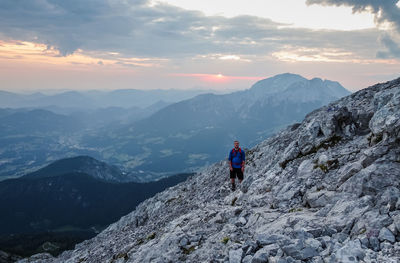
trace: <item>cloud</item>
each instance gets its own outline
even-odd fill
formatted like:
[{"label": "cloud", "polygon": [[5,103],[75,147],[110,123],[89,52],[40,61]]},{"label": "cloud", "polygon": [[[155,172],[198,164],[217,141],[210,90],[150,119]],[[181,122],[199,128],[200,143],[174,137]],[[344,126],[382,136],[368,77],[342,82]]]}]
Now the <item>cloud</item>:
[{"label": "cloud", "polygon": [[363,12],[365,11],[373,13],[375,17],[375,21],[377,24],[382,26],[388,23],[396,31],[390,33],[390,31],[386,32],[379,37],[379,41],[386,49],[386,51],[380,51],[376,52],[376,57],[383,59],[394,57],[396,58],[400,58],[400,48],[399,44],[394,41],[393,38],[400,34],[400,13],[399,0],[308,0],[305,2],[309,5],[313,4],[330,5],[340,6],[343,5],[352,7],[353,12]]},{"label": "cloud", "polygon": [[386,47],[387,51],[381,51],[377,52],[377,57],[380,58],[385,59],[394,57],[396,58],[400,58],[400,45],[393,40],[392,37],[386,34],[380,38],[381,43]]},{"label": "cloud", "polygon": [[[324,30],[314,30],[302,28],[290,28],[269,19],[252,16],[240,16],[229,18],[218,16],[206,16],[200,12],[186,10],[166,4],[152,4],[146,0],[88,0],[84,1],[76,0],[2,0],[0,4],[0,35],[3,40],[19,40],[45,44],[50,50],[57,49],[63,57],[78,51],[94,53],[100,59],[107,58],[111,52],[117,57],[175,58],[174,59],[195,57],[199,55],[219,54],[220,58],[235,58],[231,55],[237,55],[243,61],[248,57],[267,56],[283,50],[288,46],[292,49],[309,49],[330,48],[344,52],[351,51],[355,56],[369,57],[379,49],[379,44],[376,40],[380,32],[376,29],[346,31]],[[308,0],[312,3],[324,3],[329,1]]]},{"label": "cloud", "polygon": [[331,5],[340,6],[340,5],[351,6],[354,12],[361,12],[366,11],[371,12],[375,15],[375,19],[377,23],[381,23],[388,22],[393,24],[398,32],[400,32],[400,9],[397,4],[399,0],[307,0],[306,3],[310,5],[313,4]]}]

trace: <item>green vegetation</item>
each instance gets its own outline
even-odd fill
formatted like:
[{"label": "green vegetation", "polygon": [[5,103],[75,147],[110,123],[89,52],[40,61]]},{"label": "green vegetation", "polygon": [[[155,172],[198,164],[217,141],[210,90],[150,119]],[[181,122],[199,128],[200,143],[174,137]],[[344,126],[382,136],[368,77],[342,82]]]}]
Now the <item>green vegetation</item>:
[{"label": "green vegetation", "polygon": [[122,252],[113,256],[113,260],[112,262],[115,260],[117,260],[121,258],[125,259],[123,260],[128,260],[129,258],[128,254],[126,252],[122,253]]},{"label": "green vegetation", "polygon": [[182,249],[183,253],[187,255],[191,253],[195,250],[195,246],[190,246],[192,247],[186,248],[183,247]]},{"label": "green vegetation", "polygon": [[147,240],[151,240],[155,238],[156,237],[156,233],[155,232],[151,233],[151,234],[147,236]]},{"label": "green vegetation", "polygon": [[182,196],[177,196],[179,197],[173,197],[169,199],[164,203],[169,204],[175,200],[176,200]]},{"label": "green vegetation", "polygon": [[234,206],[238,198],[236,197],[234,197],[231,203],[231,206]]},{"label": "green vegetation", "polygon": [[371,134],[368,138],[370,147],[371,146],[377,144],[381,141],[382,141],[383,137],[383,135],[381,134]]},{"label": "green vegetation", "polygon": [[302,210],[302,208],[292,208],[287,212],[291,213],[296,212],[301,212]]},{"label": "green vegetation", "polygon": [[319,168],[325,173],[329,173],[327,172],[329,171],[327,166],[323,164],[315,164],[314,167],[314,169]]},{"label": "green vegetation", "polygon": [[230,239],[228,236],[225,236],[221,241],[222,243],[227,244]]}]

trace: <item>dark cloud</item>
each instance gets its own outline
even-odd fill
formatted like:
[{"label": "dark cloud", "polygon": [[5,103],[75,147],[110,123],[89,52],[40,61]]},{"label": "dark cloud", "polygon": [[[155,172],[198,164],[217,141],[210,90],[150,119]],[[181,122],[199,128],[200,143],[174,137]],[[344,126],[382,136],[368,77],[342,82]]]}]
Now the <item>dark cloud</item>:
[{"label": "dark cloud", "polygon": [[351,6],[354,12],[358,12],[367,11],[372,12],[375,16],[376,22],[380,23],[384,22],[388,22],[393,23],[399,33],[400,31],[400,8],[396,5],[399,0],[307,0],[306,3],[309,4],[315,4],[330,5],[341,6],[339,5]]},{"label": "dark cloud", "polygon": [[[376,38],[377,30],[336,31],[330,30],[315,30],[281,27],[285,25],[263,18],[248,16],[241,16],[230,18],[218,16],[206,16],[201,12],[185,10],[174,6],[163,4],[152,6],[145,0],[126,0],[122,1],[102,0],[1,0],[0,5],[0,34],[9,39],[30,41],[43,43],[60,51],[62,55],[68,55],[79,49],[94,51],[119,52],[121,56],[158,57],[167,57],[171,58],[192,56],[199,54],[226,54],[265,55],[281,49],[286,45],[294,47],[331,48],[347,49],[361,56],[370,56],[372,49],[378,50]],[[308,3],[328,3],[328,1],[309,0]],[[362,45],[369,42],[368,46]]]},{"label": "dark cloud", "polygon": [[377,52],[377,57],[383,59],[395,57],[396,58],[400,58],[400,45],[395,42],[389,35],[385,34],[380,39],[381,43],[386,47],[387,51],[381,51]]},{"label": "dark cloud", "polygon": [[[392,24],[397,33],[400,33],[400,8],[396,5],[400,0],[307,0],[306,3],[310,5],[310,4],[314,4],[331,5],[339,6],[343,5],[352,7],[353,12],[360,12],[365,11],[372,12],[375,16],[375,22],[379,24],[384,22],[388,22]],[[394,41],[392,37],[386,34],[380,37],[380,41],[388,51],[377,51],[377,57],[379,58],[400,57],[399,45]]]}]

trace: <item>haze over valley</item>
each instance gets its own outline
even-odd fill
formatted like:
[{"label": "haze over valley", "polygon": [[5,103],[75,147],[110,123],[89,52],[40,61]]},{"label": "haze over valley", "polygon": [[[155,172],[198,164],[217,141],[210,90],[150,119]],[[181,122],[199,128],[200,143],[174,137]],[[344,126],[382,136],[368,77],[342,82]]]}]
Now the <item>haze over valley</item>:
[{"label": "haze over valley", "polygon": [[[289,124],[300,121],[306,114],[316,108],[349,94],[338,82],[316,78],[308,80],[299,75],[287,73],[259,81],[249,89],[226,94],[218,94],[208,93],[197,95],[198,92],[178,91],[168,91],[169,97],[165,91],[148,91],[126,90],[107,93],[93,91],[88,93],[66,92],[49,96],[8,94],[20,108],[2,108],[0,116],[0,127],[2,150],[0,154],[0,178],[16,177],[35,170],[56,160],[79,155],[88,155],[111,164],[116,165],[126,173],[126,181],[148,181],[178,173],[195,171],[207,165],[226,157],[226,152],[231,146],[233,140],[240,138],[242,145],[247,148],[251,147]],[[7,105],[7,100],[3,100],[3,105]]]}]

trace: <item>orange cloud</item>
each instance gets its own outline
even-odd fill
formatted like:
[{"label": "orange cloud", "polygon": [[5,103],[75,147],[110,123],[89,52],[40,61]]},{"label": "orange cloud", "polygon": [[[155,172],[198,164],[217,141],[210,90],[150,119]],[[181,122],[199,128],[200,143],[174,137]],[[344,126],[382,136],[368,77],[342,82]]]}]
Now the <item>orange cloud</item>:
[{"label": "orange cloud", "polygon": [[129,58],[121,57],[119,53],[113,52],[100,53],[98,52],[86,52],[82,50],[78,50],[72,54],[67,56],[62,56],[59,51],[51,47],[45,45],[32,42],[22,41],[0,41],[0,60],[12,62],[43,64],[47,64],[65,66],[74,69],[78,68],[81,70],[85,68],[111,66],[115,68],[138,67],[157,67],[167,59],[149,58]]}]

